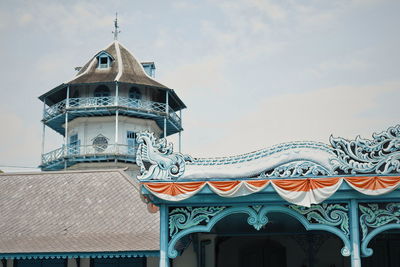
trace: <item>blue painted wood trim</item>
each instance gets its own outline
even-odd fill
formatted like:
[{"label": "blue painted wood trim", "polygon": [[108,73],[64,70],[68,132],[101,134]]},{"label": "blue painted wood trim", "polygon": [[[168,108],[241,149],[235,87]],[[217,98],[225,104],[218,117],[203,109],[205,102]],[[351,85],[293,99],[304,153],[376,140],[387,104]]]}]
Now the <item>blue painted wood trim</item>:
[{"label": "blue painted wood trim", "polygon": [[168,206],[164,205],[161,205],[160,208],[160,260],[159,267],[169,267],[169,259],[167,255],[168,244],[169,234],[168,228],[169,224],[169,217],[168,219],[169,214],[168,210]]},{"label": "blue painted wood trim", "polygon": [[358,202],[354,199],[350,201],[350,228],[351,250],[352,250],[351,257],[351,266],[354,267],[361,267],[360,248],[359,226],[358,206]]},{"label": "blue painted wood trim", "polygon": [[0,253],[0,259],[52,259],[81,258],[109,258],[142,257],[159,257],[160,254],[159,251],[126,251],[122,252],[76,252],[54,253]]},{"label": "blue painted wood trim", "polygon": [[293,210],[282,206],[264,206],[258,213],[250,207],[246,206],[240,206],[238,207],[234,207],[228,208],[219,213],[215,216],[205,225],[198,225],[181,231],[172,238],[168,245],[168,257],[173,258],[178,257],[178,252],[175,248],[176,242],[184,236],[192,233],[205,232],[210,232],[215,225],[217,223],[224,218],[229,215],[241,213],[250,215],[247,221],[250,225],[265,224],[268,222],[267,214],[274,212],[283,213],[293,217],[299,221],[304,226],[307,231],[314,230],[327,231],[339,237],[343,241],[344,245],[341,251],[343,256],[350,256],[350,249],[351,251],[350,241],[346,235],[337,228],[329,225],[317,224],[311,223],[300,214]]},{"label": "blue painted wood trim", "polygon": [[364,257],[367,257],[372,256],[373,252],[373,249],[369,248],[368,247],[369,242],[376,236],[381,233],[388,230],[396,229],[400,229],[400,224],[388,224],[386,225],[385,225],[375,229],[369,233],[363,241],[361,245],[361,251]]}]

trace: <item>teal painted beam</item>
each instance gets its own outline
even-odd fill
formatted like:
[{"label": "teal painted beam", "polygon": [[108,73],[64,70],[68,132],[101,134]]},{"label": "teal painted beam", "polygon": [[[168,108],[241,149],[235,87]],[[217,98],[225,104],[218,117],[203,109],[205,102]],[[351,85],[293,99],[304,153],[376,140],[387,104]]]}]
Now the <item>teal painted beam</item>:
[{"label": "teal painted beam", "polygon": [[0,253],[0,259],[56,259],[77,258],[114,258],[137,257],[159,257],[159,251],[119,251],[117,252],[75,252],[53,253]]}]

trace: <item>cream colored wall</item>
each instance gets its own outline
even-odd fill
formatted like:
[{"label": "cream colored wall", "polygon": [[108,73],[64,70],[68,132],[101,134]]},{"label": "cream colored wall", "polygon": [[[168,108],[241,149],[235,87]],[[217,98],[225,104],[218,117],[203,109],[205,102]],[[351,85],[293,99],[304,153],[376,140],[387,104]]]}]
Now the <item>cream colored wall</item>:
[{"label": "cream colored wall", "polygon": [[[192,241],[188,248],[183,252],[181,256],[179,256],[173,260],[173,266],[176,267],[197,267],[197,256],[194,250],[193,242]],[[215,265],[215,238],[216,236],[212,234],[205,234],[199,233],[198,236],[198,247],[200,247],[200,241],[206,240],[210,240],[211,242],[210,244],[205,246],[205,267],[214,267]]]},{"label": "cream colored wall", "polygon": [[197,267],[196,253],[194,252],[193,243],[191,243],[187,249],[179,256],[174,259],[173,260],[173,266],[176,267]]},{"label": "cream colored wall", "polygon": [[146,267],[158,267],[159,265],[159,260],[161,260],[157,257],[150,257],[146,258]]},{"label": "cream colored wall", "polygon": [[[68,137],[78,133],[78,138],[82,145],[92,145],[93,139],[100,134],[104,135],[108,140],[108,144],[115,144],[115,116],[109,116],[105,117],[94,117],[76,118],[68,124]],[[155,133],[155,136],[159,136],[162,132],[161,130],[153,120],[134,118],[123,116],[119,116],[118,121],[118,144],[127,144],[127,131],[139,132],[144,131],[150,131]]]},{"label": "cream colored wall", "polygon": [[78,259],[80,260],[80,267],[90,267],[90,259],[88,258],[82,258]]},{"label": "cream colored wall", "polygon": [[79,259],[70,258],[72,259],[68,259],[67,262],[67,267],[76,267],[78,266],[77,264],[77,260]]}]

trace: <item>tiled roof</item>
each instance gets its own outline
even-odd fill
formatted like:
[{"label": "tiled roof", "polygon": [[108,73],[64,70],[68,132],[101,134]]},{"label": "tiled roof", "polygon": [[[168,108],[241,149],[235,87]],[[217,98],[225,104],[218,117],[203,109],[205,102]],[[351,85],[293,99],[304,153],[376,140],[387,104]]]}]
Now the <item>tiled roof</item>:
[{"label": "tiled roof", "polygon": [[104,171],[83,171],[45,172],[32,174],[0,174],[0,253],[80,252],[125,251],[159,250],[159,213],[152,214],[147,211],[146,205],[141,201],[137,182],[119,170],[108,170]]},{"label": "tiled roof", "polygon": [[122,45],[117,41],[113,41],[107,48],[103,50],[113,56],[114,60],[110,68],[108,69],[97,69],[98,62],[96,56],[95,56],[88,62],[84,65],[75,78],[68,82],[68,84],[90,83],[107,82],[111,82],[116,81],[121,82],[138,84],[156,87],[165,89],[168,88],[147,75],[141,65],[133,55]]}]

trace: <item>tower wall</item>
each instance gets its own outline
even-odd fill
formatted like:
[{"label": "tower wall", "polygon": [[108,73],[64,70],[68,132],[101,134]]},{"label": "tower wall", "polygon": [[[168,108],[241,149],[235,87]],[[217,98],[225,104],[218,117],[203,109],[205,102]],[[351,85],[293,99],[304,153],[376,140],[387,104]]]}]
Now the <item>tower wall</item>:
[{"label": "tower wall", "polygon": [[[109,144],[115,144],[116,122],[116,116],[106,116],[104,117],[83,117],[75,119],[68,124],[68,136],[70,137],[78,133],[78,138],[81,146],[91,146],[94,139],[100,134],[107,138]],[[136,132],[147,131],[154,132],[156,136],[161,136],[162,131],[153,120],[129,117],[125,116],[118,116],[118,144],[127,145],[127,131]],[[68,144],[71,142],[68,139]]]}]

